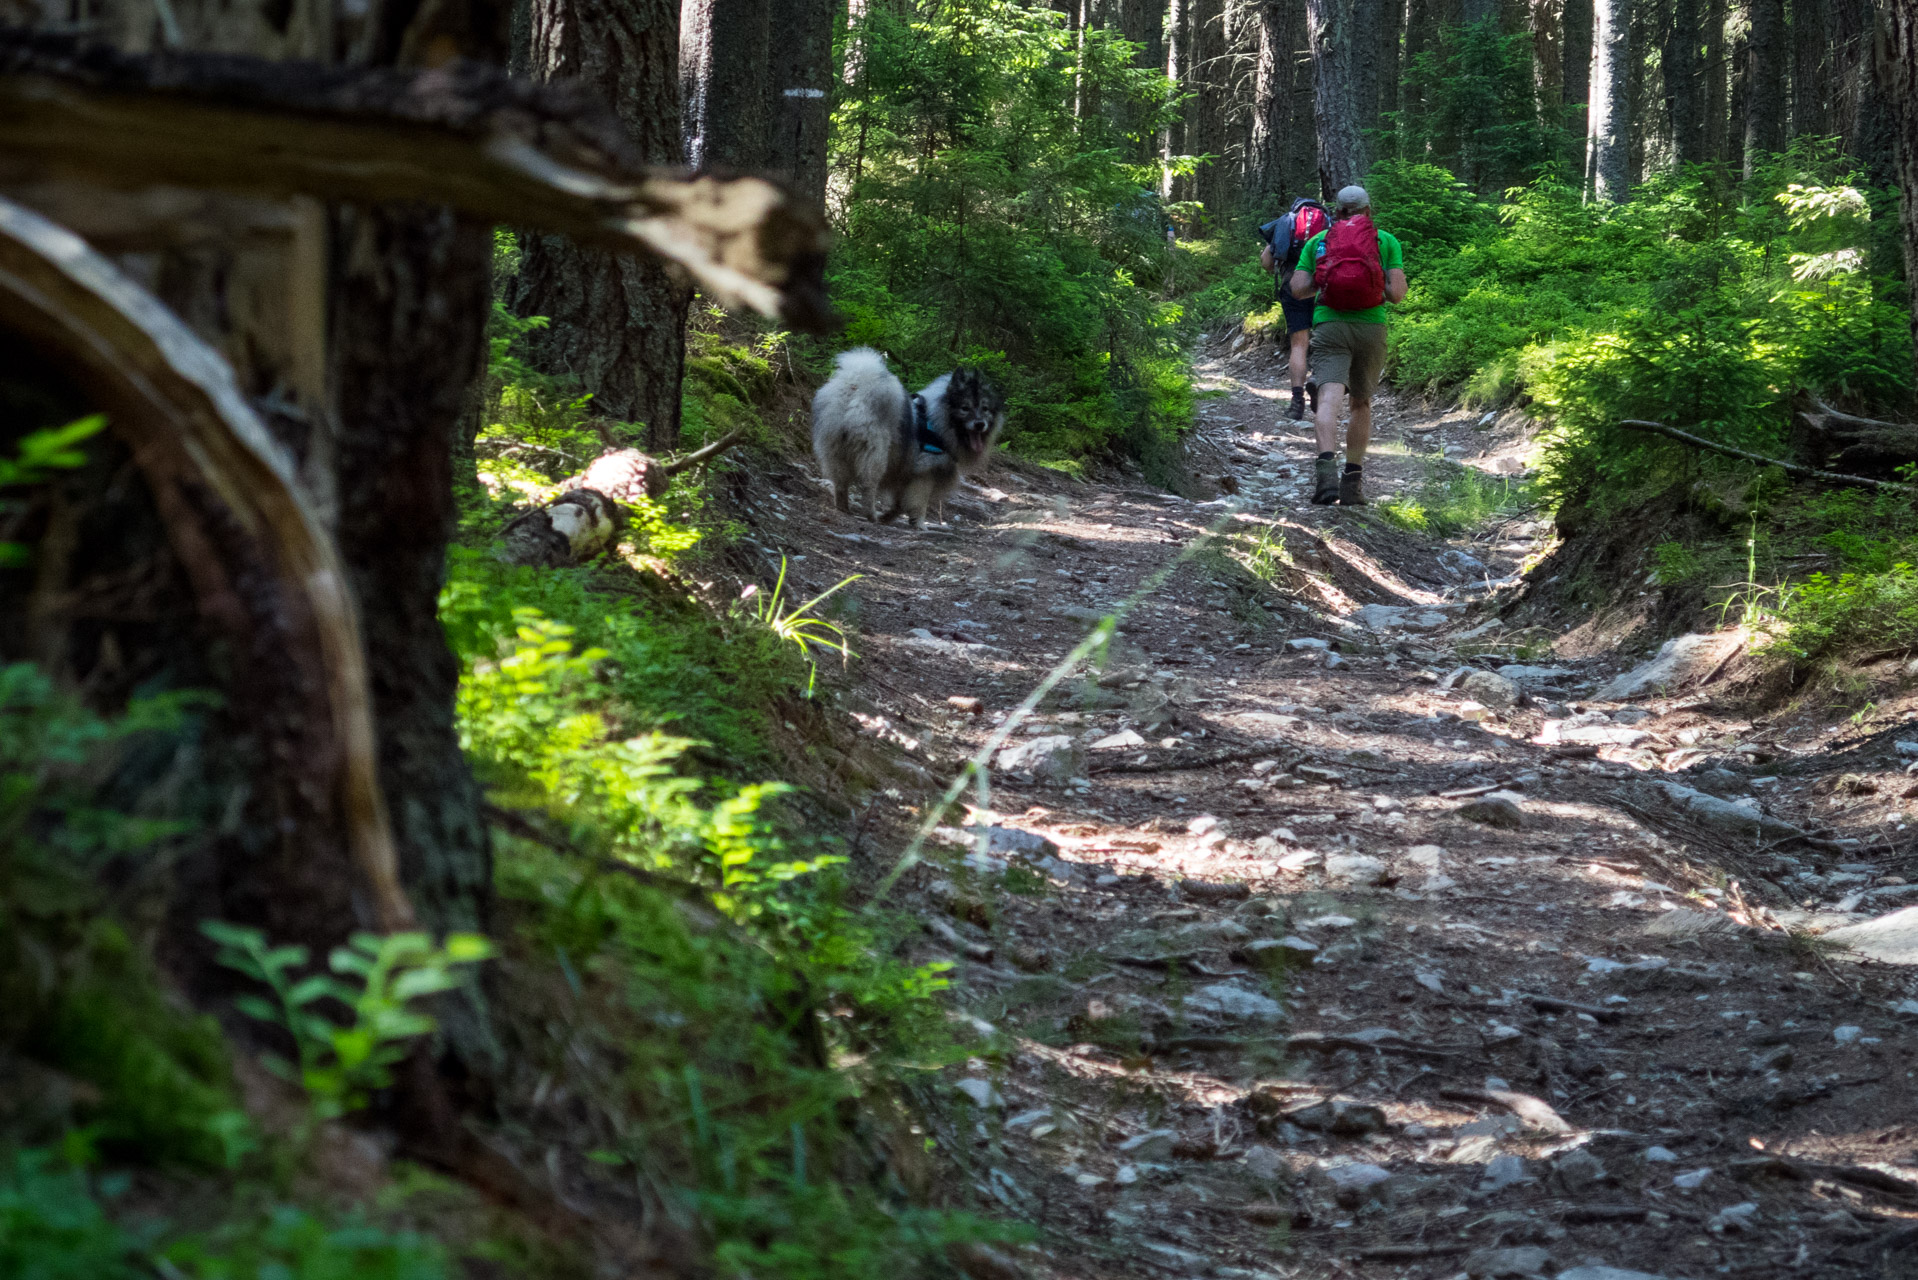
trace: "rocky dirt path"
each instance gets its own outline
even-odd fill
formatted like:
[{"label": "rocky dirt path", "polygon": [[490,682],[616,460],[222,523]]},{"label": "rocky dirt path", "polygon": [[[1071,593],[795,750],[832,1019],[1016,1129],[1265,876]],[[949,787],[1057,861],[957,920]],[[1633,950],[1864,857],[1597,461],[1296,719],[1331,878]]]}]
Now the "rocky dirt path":
[{"label": "rocky dirt path", "polygon": [[[763,476],[750,507],[768,555],[792,551],[801,580],[820,587],[857,571],[860,724],[893,743],[926,788],[878,792],[865,856],[887,867],[924,803],[1096,621],[1175,560],[1163,585],[1127,615],[1103,665],[1063,686],[996,756],[989,807],[952,815],[901,896],[924,918],[925,953],[953,960],[953,1001],[981,1034],[978,1057],[950,1075],[938,1141],[970,1181],[955,1193],[1039,1227],[1038,1244],[1000,1259],[1032,1276],[1446,1277],[1773,1274],[1831,1277],[1918,1274],[1918,1123],[1908,969],[1859,965],[1801,931],[1902,892],[1908,779],[1884,734],[1844,754],[1820,725],[1752,721],[1696,695],[1601,699],[1618,664],[1554,659],[1548,633],[1506,631],[1489,605],[1550,532],[1521,512],[1451,542],[1405,533],[1373,512],[1309,507],[1310,434],[1276,418],[1284,396],[1262,360],[1211,364],[1195,466],[1238,495],[1190,502],[1136,482],[1080,484],[1035,468],[1007,468],[951,509],[955,524],[916,534],[827,515],[811,476]],[[1425,455],[1463,454],[1496,471],[1523,441],[1481,449],[1468,414],[1442,418],[1387,400],[1371,476],[1374,499],[1421,484]]]}]

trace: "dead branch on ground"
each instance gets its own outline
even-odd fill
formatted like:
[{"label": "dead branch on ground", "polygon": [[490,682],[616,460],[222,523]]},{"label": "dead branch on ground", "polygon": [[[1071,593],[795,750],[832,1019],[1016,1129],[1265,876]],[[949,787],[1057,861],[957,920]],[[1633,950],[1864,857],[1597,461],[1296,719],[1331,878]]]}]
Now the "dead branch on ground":
[{"label": "dead branch on ground", "polygon": [[1721,444],[1661,423],[1630,419],[1619,422],[1621,426],[1632,430],[1661,435],[1692,447],[1781,469],[1790,475],[1837,484],[1918,493],[1914,486],[1842,473],[1831,472],[1767,457],[1752,452]]}]

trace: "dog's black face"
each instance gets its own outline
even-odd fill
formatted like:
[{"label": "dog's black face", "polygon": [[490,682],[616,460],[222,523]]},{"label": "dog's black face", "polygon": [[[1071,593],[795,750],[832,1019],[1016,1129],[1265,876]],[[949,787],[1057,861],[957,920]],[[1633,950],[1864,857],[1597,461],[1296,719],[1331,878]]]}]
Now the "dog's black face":
[{"label": "dog's black face", "polygon": [[1004,423],[1004,401],[998,392],[975,369],[961,369],[953,373],[947,388],[945,403],[945,423],[958,449],[972,458],[981,457],[992,445]]}]

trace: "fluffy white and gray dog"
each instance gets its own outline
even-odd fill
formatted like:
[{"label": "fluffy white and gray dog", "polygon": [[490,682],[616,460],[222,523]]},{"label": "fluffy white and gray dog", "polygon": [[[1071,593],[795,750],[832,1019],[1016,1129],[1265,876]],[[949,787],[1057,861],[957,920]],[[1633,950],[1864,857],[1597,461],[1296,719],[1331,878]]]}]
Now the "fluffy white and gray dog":
[{"label": "fluffy white and gray dog", "polygon": [[849,512],[852,488],[863,490],[867,518],[884,524],[905,513],[914,529],[919,528],[930,505],[943,501],[962,475],[980,471],[1005,424],[1004,398],[975,370],[964,369],[939,377],[914,396],[909,394],[878,351],[862,347],[838,355],[834,375],[816,394],[813,404],[813,444],[822,471],[832,483],[837,510]]}]

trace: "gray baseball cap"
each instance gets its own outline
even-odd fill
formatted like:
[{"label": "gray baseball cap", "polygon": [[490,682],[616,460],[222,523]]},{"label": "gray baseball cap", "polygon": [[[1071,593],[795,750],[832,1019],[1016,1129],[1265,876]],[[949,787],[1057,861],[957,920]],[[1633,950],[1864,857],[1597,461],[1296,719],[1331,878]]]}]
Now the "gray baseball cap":
[{"label": "gray baseball cap", "polygon": [[1354,184],[1341,188],[1337,194],[1336,203],[1345,208],[1369,208],[1369,195],[1363,187]]}]

